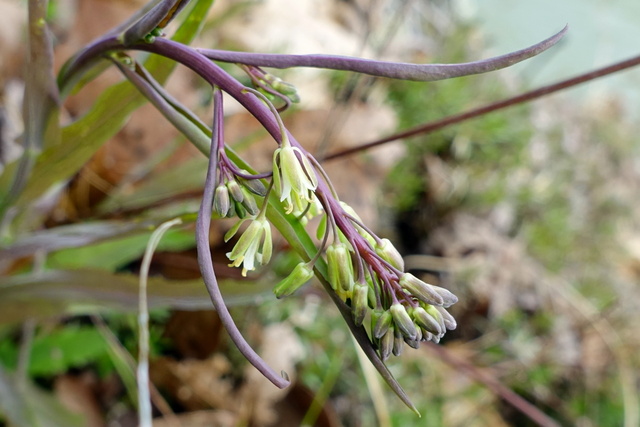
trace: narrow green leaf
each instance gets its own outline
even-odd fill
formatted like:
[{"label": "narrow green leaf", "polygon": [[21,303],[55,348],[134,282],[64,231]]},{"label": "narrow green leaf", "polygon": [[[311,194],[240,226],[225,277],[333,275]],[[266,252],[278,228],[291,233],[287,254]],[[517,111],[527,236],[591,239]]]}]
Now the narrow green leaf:
[{"label": "narrow green leaf", "polygon": [[59,120],[59,95],[54,74],[52,39],[46,23],[47,1],[30,1],[28,11],[28,31],[25,73],[24,120],[24,138],[23,145],[24,151],[21,157],[15,162],[15,166],[8,167],[0,178],[0,218],[4,215],[11,204],[19,197],[27,184],[37,159],[43,149],[58,144],[60,137]]},{"label": "narrow green leaf", "polygon": [[[59,144],[44,151],[38,159],[32,176],[16,204],[22,214],[30,202],[44,194],[51,186],[69,179],[82,167],[104,142],[115,135],[125,124],[131,113],[147,102],[129,82],[123,82],[106,90],[86,115],[62,130],[62,140]],[[201,29],[205,18],[214,0],[201,0],[196,2],[172,39],[187,44],[191,42]],[[164,83],[177,65],[172,60],[158,56],[151,56],[144,65],[155,77],[158,82]]]},{"label": "narrow green leaf", "polygon": [[[66,314],[92,314],[98,311],[111,310],[133,312],[137,311],[138,291],[138,276],[131,274],[114,274],[106,271],[94,270],[48,270],[40,273],[27,274],[0,278],[0,324],[18,323],[28,319],[39,319]],[[175,281],[154,277],[149,279],[148,296],[150,309],[165,308],[188,310],[196,310],[211,309],[211,301],[201,280]],[[220,282],[227,304],[234,305],[253,304],[258,299],[270,294],[273,283],[269,280],[253,281],[236,281],[228,279]]]},{"label": "narrow green leaf", "polygon": [[9,260],[32,255],[38,251],[52,252],[68,248],[76,248],[98,243],[106,240],[144,232],[150,233],[153,228],[162,222],[161,220],[134,221],[96,221],[78,224],[67,225],[39,231],[23,236],[11,244],[0,247],[0,259]]},{"label": "narrow green leaf", "polygon": [[[79,268],[104,270],[114,272],[118,269],[140,258],[144,252],[150,236],[149,231],[135,235],[110,240],[96,244],[59,251],[50,255],[47,261],[47,267],[54,269],[68,269]],[[163,251],[179,251],[195,247],[195,239],[192,231],[178,230],[170,230],[158,248]]]}]

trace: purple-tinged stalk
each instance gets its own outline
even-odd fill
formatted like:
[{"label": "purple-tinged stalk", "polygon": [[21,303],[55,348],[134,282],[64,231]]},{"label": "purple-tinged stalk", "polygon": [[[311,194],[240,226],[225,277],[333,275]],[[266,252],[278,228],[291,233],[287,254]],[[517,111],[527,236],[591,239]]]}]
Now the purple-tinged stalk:
[{"label": "purple-tinged stalk", "polygon": [[157,37],[163,35],[162,31],[175,16],[188,4],[190,0],[166,0],[158,3],[153,8],[121,34],[120,38],[126,47],[141,40],[152,42]]},{"label": "purple-tinged stalk", "polygon": [[214,124],[209,165],[205,182],[205,187],[203,197],[196,224],[196,240],[198,252],[198,261],[205,284],[220,318],[230,337],[244,357],[275,385],[280,388],[287,387],[290,383],[287,378],[283,378],[270,368],[248,344],[235,324],[225,304],[216,279],[210,250],[209,233],[212,210],[213,198],[216,185],[216,179],[218,159],[217,152],[224,142],[221,137],[223,120],[222,105],[222,94],[219,89],[214,89]]},{"label": "purple-tinged stalk", "polygon": [[[239,216],[242,220],[229,233],[235,233],[243,221],[252,221],[228,256],[233,266],[242,266],[244,274],[261,264],[266,264],[271,256],[271,230],[266,218],[270,203],[280,204],[279,211],[288,222],[302,221],[311,213],[322,214],[326,225],[322,242],[315,253],[305,253],[309,260],[298,265],[290,276],[274,289],[278,297],[289,295],[309,279],[312,267],[338,307],[360,345],[381,374],[402,400],[415,409],[382,361],[392,354],[401,354],[404,344],[417,348],[422,341],[438,341],[447,330],[456,327],[455,319],[445,310],[458,299],[447,290],[428,284],[405,272],[400,254],[387,239],[381,239],[365,226],[352,209],[340,201],[321,165],[310,155],[284,126],[277,111],[264,94],[293,100],[295,93],[289,85],[261,70],[261,66],[284,68],[298,66],[317,67],[351,71],[383,77],[428,81],[490,71],[508,66],[542,52],[557,42],[564,34],[566,28],[543,42],[517,52],[473,63],[445,65],[424,65],[393,63],[327,55],[267,55],[195,49],[174,41],[153,37],[144,43],[134,38],[143,38],[156,28],[159,14],[135,24],[127,37],[107,36],[89,45],[65,66],[59,77],[61,92],[66,93],[79,75],[101,57],[112,57],[125,50],[140,50],[167,57],[193,70],[214,88],[214,123],[209,154],[210,159],[202,202],[196,225],[198,260],[204,280],[214,305],[231,338],[245,357],[276,386],[285,387],[289,382],[270,369],[243,338],[232,319],[218,287],[210,253],[209,230],[213,209],[220,216]],[[269,192],[259,180],[272,174],[252,175],[237,167],[225,154],[223,128],[222,91],[232,96],[261,123],[279,145],[274,151],[271,187],[277,196],[268,198]],[[204,131],[201,124],[166,94],[141,67],[129,67],[126,62],[118,64],[124,74],[176,125],[193,124],[194,135]],[[247,88],[211,60],[239,62],[250,75],[259,92]],[[185,2],[162,1],[168,15]],[[368,336],[362,325],[368,316],[372,326]]]},{"label": "purple-tinged stalk", "polygon": [[532,57],[538,55],[557,43],[565,34],[569,30],[567,25],[562,30],[541,42],[527,48],[496,57],[472,62],[456,64],[422,64],[387,62],[352,57],[333,55],[304,55],[270,54],[238,52],[210,49],[196,49],[203,55],[213,60],[262,67],[269,67],[282,69],[296,67],[318,68],[348,71],[380,77],[385,77],[402,80],[423,81],[433,81],[489,72],[505,68]]}]

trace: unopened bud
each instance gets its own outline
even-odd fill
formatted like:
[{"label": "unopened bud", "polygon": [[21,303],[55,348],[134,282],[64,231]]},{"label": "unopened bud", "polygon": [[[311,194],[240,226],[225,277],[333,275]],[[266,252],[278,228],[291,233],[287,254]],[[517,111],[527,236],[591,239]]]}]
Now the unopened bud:
[{"label": "unopened bud", "polygon": [[429,332],[436,335],[440,335],[446,332],[442,329],[442,325],[422,307],[416,307],[410,309],[410,314],[413,319],[417,325]]},{"label": "unopened bud", "polygon": [[425,330],[423,330],[423,341],[433,341],[434,335],[431,333]]},{"label": "unopened bud", "polygon": [[216,189],[214,199],[214,208],[220,217],[226,217],[229,212],[230,208],[229,192],[226,186],[221,184]]},{"label": "unopened bud", "polygon": [[444,301],[440,293],[436,292],[435,287],[421,280],[409,273],[405,273],[400,278],[399,285],[406,290],[412,295],[421,301],[428,304],[435,305],[442,305]]},{"label": "unopened bud", "polygon": [[404,272],[404,261],[401,255],[394,246],[389,239],[384,238],[375,246],[375,250],[378,255],[383,259],[399,270]]},{"label": "unopened bud", "polygon": [[363,322],[369,307],[368,304],[368,298],[369,288],[366,284],[364,285],[359,284],[355,286],[354,291],[352,297],[352,311],[354,322],[357,326],[361,326]]},{"label": "unopened bud", "polygon": [[[376,245],[376,240],[369,234],[370,233],[357,224],[354,224],[355,227],[359,234],[373,247]],[[354,218],[362,224],[362,220],[352,207],[346,203],[341,201],[340,205],[348,215]]]},{"label": "unopened bud", "polygon": [[351,259],[349,252],[344,244],[339,243],[328,246],[326,253],[327,255],[327,260],[329,280],[334,290],[339,288],[343,291],[350,292],[353,286],[353,275]]},{"label": "unopened bud", "polygon": [[[253,193],[262,197],[266,196],[267,190],[261,179],[246,179],[239,176],[237,178],[243,186]],[[242,173],[248,174],[247,170],[241,170]]]},{"label": "unopened bud", "polygon": [[310,280],[314,274],[312,269],[306,262],[300,262],[288,276],[275,286],[274,293],[277,298],[282,298],[290,295]]},{"label": "unopened bud", "polygon": [[278,79],[272,83],[273,88],[290,99],[291,102],[296,103],[300,102],[300,98],[295,87],[291,84],[283,81]]},{"label": "unopened bud", "polygon": [[230,203],[229,209],[226,216],[228,218],[232,218],[236,216],[235,203],[235,201],[231,202]]},{"label": "unopened bud", "polygon": [[443,307],[439,307],[435,306],[436,310],[442,315],[443,321],[445,325],[447,330],[452,330],[456,329],[457,325],[455,318]]},{"label": "unopened bud", "polygon": [[250,215],[257,215],[259,211],[255,198],[246,188],[247,187],[242,187],[241,189],[243,196],[242,204]]},{"label": "unopened bud", "polygon": [[233,207],[238,218],[244,219],[247,215],[247,212],[245,208],[241,203],[234,200]]},{"label": "unopened bud", "polygon": [[425,305],[423,305],[424,310],[439,324],[441,330],[441,334],[434,334],[442,336],[446,331],[446,325],[444,321],[444,319],[441,313],[437,310],[435,306]]},{"label": "unopened bud", "polygon": [[388,329],[386,333],[383,335],[379,341],[379,346],[380,346],[379,350],[381,359],[384,361],[389,358],[392,353],[394,346],[394,333],[393,329]]},{"label": "unopened bud", "polygon": [[371,316],[373,336],[377,339],[380,339],[389,329],[392,324],[392,317],[389,311],[385,311],[375,310]]},{"label": "unopened bud", "polygon": [[436,286],[433,286],[434,290],[441,296],[443,300],[442,307],[447,308],[454,304],[458,302],[458,300],[457,296],[448,290],[444,288]]},{"label": "unopened bud", "polygon": [[404,340],[401,334],[397,331],[394,335],[393,352],[393,353],[396,357],[401,355],[404,348],[404,344],[405,344]]},{"label": "unopened bud", "polygon": [[394,324],[397,327],[404,337],[410,340],[415,340],[418,333],[415,325],[409,315],[405,307],[400,303],[392,304],[389,310],[392,316]]},{"label": "unopened bud", "polygon": [[226,185],[232,198],[237,202],[240,203],[242,202],[244,198],[244,194],[242,191],[242,189],[236,180],[232,179],[232,180],[227,181]]},{"label": "unopened bud", "polygon": [[415,349],[419,349],[420,345],[420,341],[418,340],[413,340],[406,337],[404,337],[404,342],[411,347]]}]

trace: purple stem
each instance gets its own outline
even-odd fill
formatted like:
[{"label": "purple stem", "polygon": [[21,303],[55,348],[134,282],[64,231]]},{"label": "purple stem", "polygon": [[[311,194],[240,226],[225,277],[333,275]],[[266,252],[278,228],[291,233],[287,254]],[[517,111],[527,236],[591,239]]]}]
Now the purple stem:
[{"label": "purple stem", "polygon": [[214,124],[209,165],[205,182],[203,197],[196,223],[196,238],[198,258],[198,262],[204,282],[211,297],[212,302],[219,315],[220,319],[232,340],[244,357],[275,385],[280,388],[285,388],[291,383],[273,371],[259,355],[248,344],[235,324],[224,301],[218,285],[213,266],[210,250],[209,233],[212,210],[213,198],[216,185],[217,163],[217,151],[222,142],[221,135],[221,128],[223,120],[222,107],[222,93],[216,89],[214,93]]},{"label": "purple stem", "polygon": [[125,45],[130,45],[137,42],[145,37],[149,33],[157,27],[164,28],[169,21],[185,6],[188,1],[182,0],[164,0],[157,4],[147,13],[120,36]]},{"label": "purple stem", "polygon": [[[219,87],[240,102],[262,125],[277,141],[282,140],[279,125],[269,109],[254,95],[247,94],[245,87],[218,66],[192,48],[170,40],[159,38],[151,44],[140,43],[129,47],[129,49],[146,51],[164,56],[174,60],[193,70],[214,87]],[[213,270],[208,237],[214,189],[217,157],[214,150],[212,155],[214,162],[210,162],[203,200],[196,225],[197,229],[196,239],[202,276],[212,296],[212,300],[222,319],[227,319],[231,337],[247,359],[278,387],[286,387],[288,381],[276,375],[248,345],[242,336],[237,334],[237,330],[222,299]],[[408,397],[375,351],[364,328],[354,324],[349,307],[341,301],[324,278],[320,276],[320,280],[334,302],[365,353],[388,384],[407,406],[417,412]],[[127,50],[115,37],[106,37],[91,44],[66,65],[60,75],[59,82],[60,87],[68,90],[74,78],[88,68],[95,60],[111,51]],[[344,218],[344,211],[337,201],[330,196],[331,192],[325,183],[320,179],[317,191],[324,193],[332,208],[341,213],[338,217]],[[291,144],[304,150],[294,137],[287,131]],[[357,234],[352,225],[345,229]],[[211,149],[215,150],[213,143]]]},{"label": "purple stem", "polygon": [[456,64],[419,64],[378,61],[359,58],[334,55],[299,55],[267,54],[229,51],[210,49],[195,49],[200,53],[212,60],[275,68],[308,67],[348,71],[382,77],[406,80],[421,81],[433,81],[488,72],[504,68],[532,57],[546,50],[558,42],[569,29],[566,25],[562,30],[541,42],[526,48],[503,55],[478,61]]}]

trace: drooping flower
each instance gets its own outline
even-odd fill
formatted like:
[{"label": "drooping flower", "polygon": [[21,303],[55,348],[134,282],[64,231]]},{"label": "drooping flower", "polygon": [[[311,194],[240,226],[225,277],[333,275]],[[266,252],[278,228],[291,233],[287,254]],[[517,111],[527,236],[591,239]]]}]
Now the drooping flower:
[{"label": "drooping flower", "polygon": [[312,196],[318,184],[316,173],[314,169],[304,153],[297,147],[292,146],[284,132],[281,146],[274,151],[273,164],[273,174],[274,186],[280,197],[280,201],[284,203],[286,213],[291,213],[298,208],[302,200],[310,204],[314,201]]},{"label": "drooping flower", "polygon": [[271,257],[272,251],[272,241],[270,225],[266,219],[265,215],[261,213],[256,218],[252,219],[247,218],[240,221],[233,227],[229,231],[225,236],[225,242],[235,235],[243,222],[250,220],[251,223],[239,239],[231,252],[227,253],[227,256],[231,262],[230,266],[236,267],[243,266],[242,275],[246,276],[247,272],[255,270],[257,265],[263,265],[268,263]]}]

